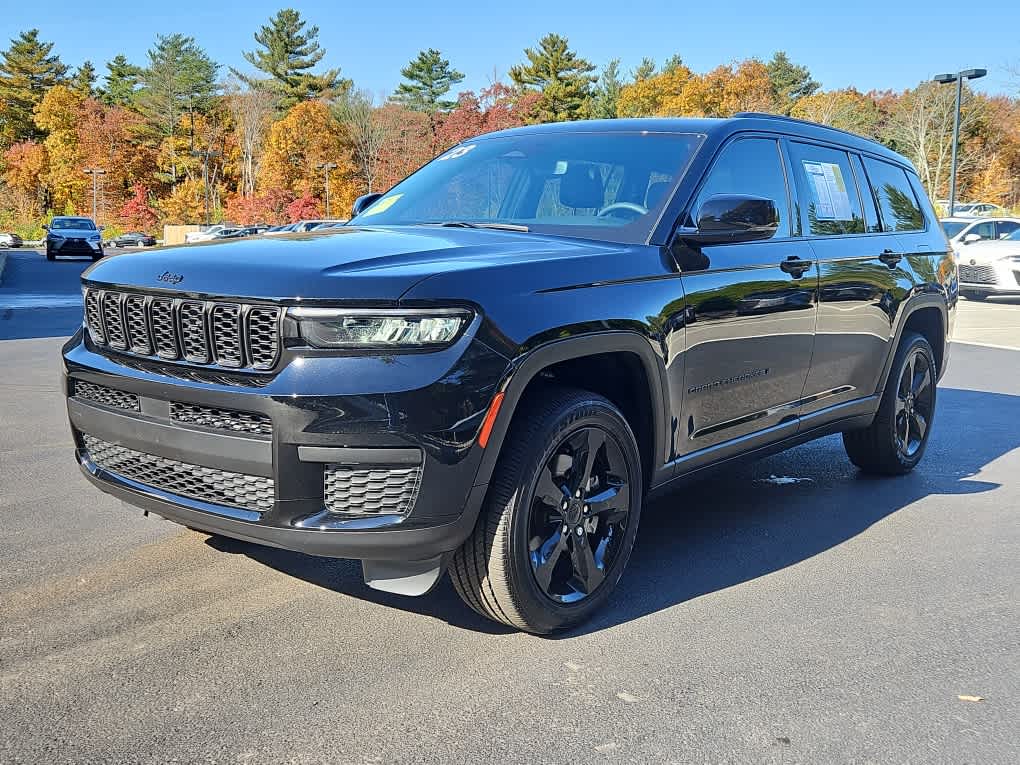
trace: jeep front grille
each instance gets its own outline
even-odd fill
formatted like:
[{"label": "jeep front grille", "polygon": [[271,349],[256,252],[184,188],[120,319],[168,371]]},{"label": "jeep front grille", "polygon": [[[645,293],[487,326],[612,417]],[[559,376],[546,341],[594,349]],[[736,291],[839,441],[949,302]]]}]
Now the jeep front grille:
[{"label": "jeep front grille", "polygon": [[92,342],[99,346],[154,360],[181,361],[200,366],[214,366],[226,369],[271,370],[277,362],[281,348],[280,331],[281,308],[215,301],[184,300],[116,290],[101,290],[87,288],[84,297],[86,322]]},{"label": "jeep front grille", "polygon": [[178,402],[170,402],[170,420],[186,424],[226,431],[272,436],[272,424],[270,419],[264,415]]},{"label": "jeep front grille", "polygon": [[331,464],[326,466],[324,474],[324,500],[326,508],[332,512],[358,514],[407,514],[414,505],[420,483],[421,467],[405,468],[359,468],[348,465]]},{"label": "jeep front grille", "polygon": [[272,478],[231,472],[178,461],[122,447],[87,434],[82,434],[89,459],[101,469],[144,485],[184,497],[212,504],[230,506],[262,513],[271,510],[275,499],[275,486]]},{"label": "jeep front grille", "polygon": [[997,283],[997,277],[994,266],[988,265],[967,265],[961,264],[959,267],[959,278],[961,283],[993,285]]}]

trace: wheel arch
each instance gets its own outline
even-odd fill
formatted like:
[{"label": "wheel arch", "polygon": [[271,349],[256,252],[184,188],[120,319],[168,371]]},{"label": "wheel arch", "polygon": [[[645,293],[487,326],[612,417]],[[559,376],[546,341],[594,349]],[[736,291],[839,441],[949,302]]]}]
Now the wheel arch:
[{"label": "wheel arch", "polygon": [[895,328],[894,338],[887,353],[880,379],[881,383],[878,393],[883,392],[897,351],[906,332],[911,331],[917,332],[926,338],[934,351],[939,379],[946,369],[948,337],[948,307],[944,296],[936,294],[923,294],[911,298],[900,312]]},{"label": "wheel arch", "polygon": [[662,468],[669,409],[665,367],[647,338],[635,332],[623,331],[610,331],[553,341],[533,349],[516,362],[500,387],[503,399],[491,431],[475,481],[476,486],[488,483],[494,470],[511,422],[525,394],[548,378],[554,378],[603,395],[607,393],[607,382],[612,376],[606,375],[587,385],[562,373],[568,369],[574,374],[585,364],[596,364],[607,356],[622,355],[634,358],[625,374],[632,375],[639,370],[645,390],[634,391],[633,405],[621,405],[619,397],[606,396],[622,410],[637,438],[642,460],[642,470],[647,489],[658,482],[658,471]]}]

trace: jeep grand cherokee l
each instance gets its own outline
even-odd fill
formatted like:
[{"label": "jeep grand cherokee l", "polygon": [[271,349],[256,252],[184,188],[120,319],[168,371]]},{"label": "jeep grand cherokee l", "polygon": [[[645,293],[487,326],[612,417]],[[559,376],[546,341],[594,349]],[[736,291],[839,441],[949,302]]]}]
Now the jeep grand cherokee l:
[{"label": "jeep grand cherokee l", "polygon": [[85,324],[63,349],[67,399],[79,465],[95,486],[128,502],[197,530],[319,555],[361,559],[367,584],[391,592],[424,595],[447,571],[465,603],[488,618],[540,634],[578,624],[606,602],[629,560],[644,500],[705,472],[841,431],[849,458],[864,471],[896,476],[916,467],[929,440],[956,299],[956,264],[915,172],[906,160],[880,145],[842,132],[784,118],[743,114],[729,120],[626,120],[534,126],[484,135],[449,150],[387,192],[358,199],[350,225],[321,234],[288,235],[205,248],[170,249],[102,262],[83,274]]}]

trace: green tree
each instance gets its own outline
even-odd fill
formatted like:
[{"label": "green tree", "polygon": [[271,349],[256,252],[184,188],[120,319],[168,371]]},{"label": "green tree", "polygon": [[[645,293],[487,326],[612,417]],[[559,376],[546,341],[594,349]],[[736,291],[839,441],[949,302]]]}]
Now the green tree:
[{"label": "green tree", "polygon": [[96,70],[91,61],[86,60],[75,70],[70,79],[70,87],[84,97],[91,97],[95,95],[95,84],[97,80],[97,75]]},{"label": "green tree", "polygon": [[777,51],[766,65],[776,104],[784,114],[788,114],[797,101],[816,92],[820,87],[819,83],[812,79],[809,69],[805,66],[797,65],[792,62],[784,51]]},{"label": "green tree", "polygon": [[[282,9],[253,36],[263,49],[243,53],[244,58],[258,70],[268,76],[270,86],[277,95],[277,108],[284,111],[301,101],[317,98],[332,92],[345,91],[351,86],[351,81],[340,78],[340,69],[330,69],[318,74],[311,72],[320,62],[327,52],[317,42],[319,30],[315,25],[305,29],[306,22],[296,9]],[[233,74],[251,87],[257,87],[261,80],[231,69]]]},{"label": "green tree", "polygon": [[620,59],[612,59],[602,70],[594,90],[591,107],[591,117],[597,119],[608,119],[617,117],[617,106],[620,93],[624,85],[620,77]]},{"label": "green tree", "polygon": [[678,71],[685,68],[682,58],[679,54],[674,54],[668,59],[667,59],[662,68],[662,73],[670,73]]},{"label": "green tree", "polygon": [[106,64],[108,72],[105,78],[105,87],[102,93],[102,100],[109,105],[115,105],[126,106],[132,103],[143,73],[141,68],[129,63],[125,56],[120,54]]},{"label": "green tree", "polygon": [[541,122],[564,121],[578,118],[590,98],[592,86],[596,78],[591,73],[596,67],[570,50],[567,38],[554,34],[548,34],[540,40],[537,49],[525,48],[527,62],[511,67],[509,74],[513,82],[525,91],[537,91],[540,97],[536,106],[536,119]]},{"label": "green tree", "polygon": [[431,48],[419,52],[418,56],[400,71],[406,81],[399,84],[392,98],[396,102],[411,110],[432,114],[449,111],[457,105],[455,101],[442,99],[456,85],[463,81],[464,75],[451,67],[449,60],[443,58],[440,51]]},{"label": "green tree", "polygon": [[656,65],[654,60],[648,57],[644,57],[639,65],[632,73],[633,82],[639,82],[648,79],[656,74]]},{"label": "green tree", "polygon": [[34,110],[50,87],[61,82],[68,68],[52,52],[53,44],[38,40],[38,30],[32,29],[11,40],[9,49],[0,52],[0,149],[21,140],[39,138],[40,134],[34,122]]},{"label": "green tree", "polygon": [[[218,66],[196,42],[194,38],[175,33],[167,36],[159,35],[155,47],[148,51],[149,64],[141,73],[141,87],[136,98],[137,106],[149,125],[150,133],[159,141],[174,138],[178,133],[183,115],[190,111],[205,112],[211,107],[216,86]],[[177,183],[177,158],[175,150],[171,148],[171,183]]]}]

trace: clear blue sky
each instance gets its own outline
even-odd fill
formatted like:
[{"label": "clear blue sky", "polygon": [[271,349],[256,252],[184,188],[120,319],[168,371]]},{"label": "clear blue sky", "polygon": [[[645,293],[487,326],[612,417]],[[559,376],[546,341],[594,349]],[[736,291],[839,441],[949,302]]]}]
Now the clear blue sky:
[{"label": "clear blue sky", "polygon": [[[598,65],[618,56],[627,74],[647,55],[659,62],[677,52],[694,71],[705,71],[721,63],[754,56],[765,58],[782,48],[798,63],[806,64],[825,88],[903,89],[937,73],[973,67],[987,67],[990,76],[976,84],[986,92],[1015,92],[1020,85],[1010,82],[1006,65],[1020,63],[1020,1],[990,0],[973,4],[943,0],[857,0],[853,2],[768,2],[740,0],[518,0],[508,3],[459,0],[294,1],[290,4],[320,28],[320,42],[328,51],[323,63],[340,67],[344,75],[376,94],[391,91],[400,80],[399,69],[422,48],[437,47],[467,76],[461,89],[485,87],[495,71],[502,77],[545,32],[567,35],[574,50]],[[157,33],[181,32],[193,36],[223,66],[247,67],[240,52],[254,48],[253,33],[284,4],[281,0],[244,2],[207,0],[74,0],[7,0],[0,15],[0,47],[22,30],[37,27],[66,63],[76,65],[89,58],[103,76],[106,62],[119,52],[141,65]]]}]

